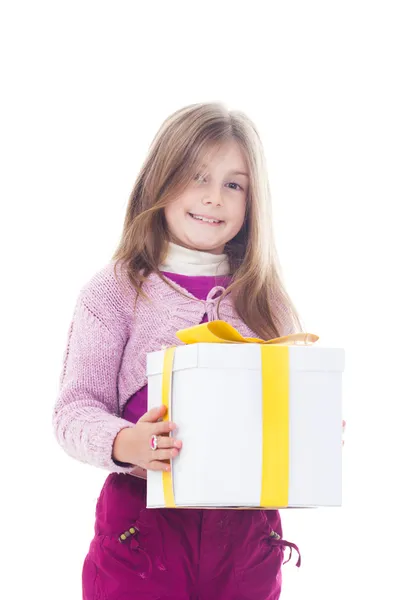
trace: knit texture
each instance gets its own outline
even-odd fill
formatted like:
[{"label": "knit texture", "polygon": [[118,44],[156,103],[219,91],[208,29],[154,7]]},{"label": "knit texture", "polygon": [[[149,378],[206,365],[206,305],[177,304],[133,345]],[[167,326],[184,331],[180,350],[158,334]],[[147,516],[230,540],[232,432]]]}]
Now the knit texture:
[{"label": "knit texture", "polygon": [[[146,370],[146,359],[147,353],[181,343],[175,335],[178,330],[199,324],[206,312],[209,320],[220,318],[228,322],[244,336],[256,338],[256,333],[249,329],[238,316],[232,302],[231,294],[223,298],[218,315],[219,288],[213,287],[205,300],[200,300],[179,285],[172,282],[173,289],[155,273],[149,276],[143,287],[147,300],[139,296],[135,307],[136,293],[125,271],[118,266],[118,280],[114,273],[115,262],[111,261],[96,273],[80,290],[69,327],[60,380],[60,388],[52,419],[56,439],[69,456],[85,463],[114,472],[130,472],[134,467],[117,465],[112,459],[113,441],[122,428],[136,426],[121,416],[127,400],[147,383]],[[290,320],[287,311],[274,301],[274,314],[282,335],[292,332]]]}]

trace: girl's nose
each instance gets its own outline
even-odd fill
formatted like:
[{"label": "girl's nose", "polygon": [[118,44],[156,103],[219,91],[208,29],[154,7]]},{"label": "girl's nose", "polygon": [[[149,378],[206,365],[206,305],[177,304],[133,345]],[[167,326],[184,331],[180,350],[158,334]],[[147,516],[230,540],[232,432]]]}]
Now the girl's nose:
[{"label": "girl's nose", "polygon": [[220,194],[211,194],[209,195],[205,195],[202,199],[202,204],[206,206],[212,205],[219,206],[222,204]]}]

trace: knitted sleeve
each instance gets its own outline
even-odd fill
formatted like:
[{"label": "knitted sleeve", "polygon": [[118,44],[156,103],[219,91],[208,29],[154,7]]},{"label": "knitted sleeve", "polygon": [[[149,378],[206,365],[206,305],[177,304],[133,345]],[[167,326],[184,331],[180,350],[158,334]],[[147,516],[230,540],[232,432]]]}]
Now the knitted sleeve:
[{"label": "knitted sleeve", "polygon": [[120,318],[109,306],[110,297],[105,298],[99,284],[95,278],[91,285],[85,286],[79,295],[69,329],[67,345],[64,353],[59,394],[53,413],[52,421],[55,435],[58,442],[68,455],[82,462],[114,472],[130,472],[134,466],[124,463],[116,463],[112,458],[113,441],[121,429],[135,425],[118,416],[118,403],[117,380],[125,343],[125,331]]}]

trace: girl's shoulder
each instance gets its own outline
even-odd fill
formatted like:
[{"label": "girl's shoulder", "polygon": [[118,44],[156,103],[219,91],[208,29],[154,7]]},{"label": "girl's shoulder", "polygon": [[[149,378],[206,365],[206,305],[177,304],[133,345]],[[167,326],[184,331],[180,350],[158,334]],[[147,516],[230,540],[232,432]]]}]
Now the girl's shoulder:
[{"label": "girl's shoulder", "polygon": [[81,288],[78,295],[77,304],[81,304],[105,325],[115,328],[118,322],[122,323],[130,316],[136,294],[134,289],[126,273],[116,261],[110,261],[96,271],[84,284]]},{"label": "girl's shoulder", "polygon": [[110,301],[115,298],[117,299],[124,296],[130,292],[129,280],[125,270],[115,261],[110,261],[102,267],[97,270],[85,283],[80,290],[81,296],[88,296],[99,297],[100,299]]},{"label": "girl's shoulder", "polygon": [[[154,309],[178,303],[178,298],[182,298],[176,290],[169,287],[159,276],[154,273],[147,277],[142,287],[145,296],[139,295],[127,271],[119,261],[111,260],[93,274],[81,288],[79,296],[80,300],[86,304],[89,309],[109,319],[133,319],[135,306],[138,312],[150,311],[151,307],[149,300],[151,300]],[[186,304],[190,299],[183,298]]]}]

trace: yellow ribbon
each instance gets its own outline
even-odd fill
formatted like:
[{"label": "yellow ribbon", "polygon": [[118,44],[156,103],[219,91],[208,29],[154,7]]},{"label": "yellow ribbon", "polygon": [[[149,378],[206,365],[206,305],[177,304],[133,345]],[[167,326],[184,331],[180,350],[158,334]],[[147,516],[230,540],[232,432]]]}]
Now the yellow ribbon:
[{"label": "yellow ribbon", "polygon": [[255,343],[269,345],[291,345],[293,342],[297,344],[302,343],[306,345],[310,343],[315,342],[320,338],[317,335],[308,333],[298,333],[272,339],[267,341],[257,338],[245,338],[235,329],[231,325],[224,321],[216,320],[178,331],[176,335],[180,340],[186,344],[199,343]]},{"label": "yellow ribbon", "polygon": [[[256,338],[245,338],[230,325],[223,321],[217,320],[178,331],[176,335],[184,344],[203,343],[261,343],[262,379],[262,430],[263,434],[262,467],[260,506],[269,508],[288,506],[289,468],[289,346],[296,344],[307,345],[317,341],[319,336],[308,333],[296,333],[266,341]],[[170,398],[173,361],[175,346],[165,351],[163,374],[163,403],[167,408],[165,419],[171,418]],[[166,507],[175,507],[172,478],[171,472],[163,472],[163,487]]]},{"label": "yellow ribbon", "polygon": [[[162,403],[167,409],[162,421],[171,420],[171,394],[172,372],[175,349],[175,347],[171,347],[166,350],[164,356],[162,390]],[[165,503],[166,507],[175,507],[175,503],[171,470],[167,472],[165,471],[162,472],[163,482],[163,487]]]}]

